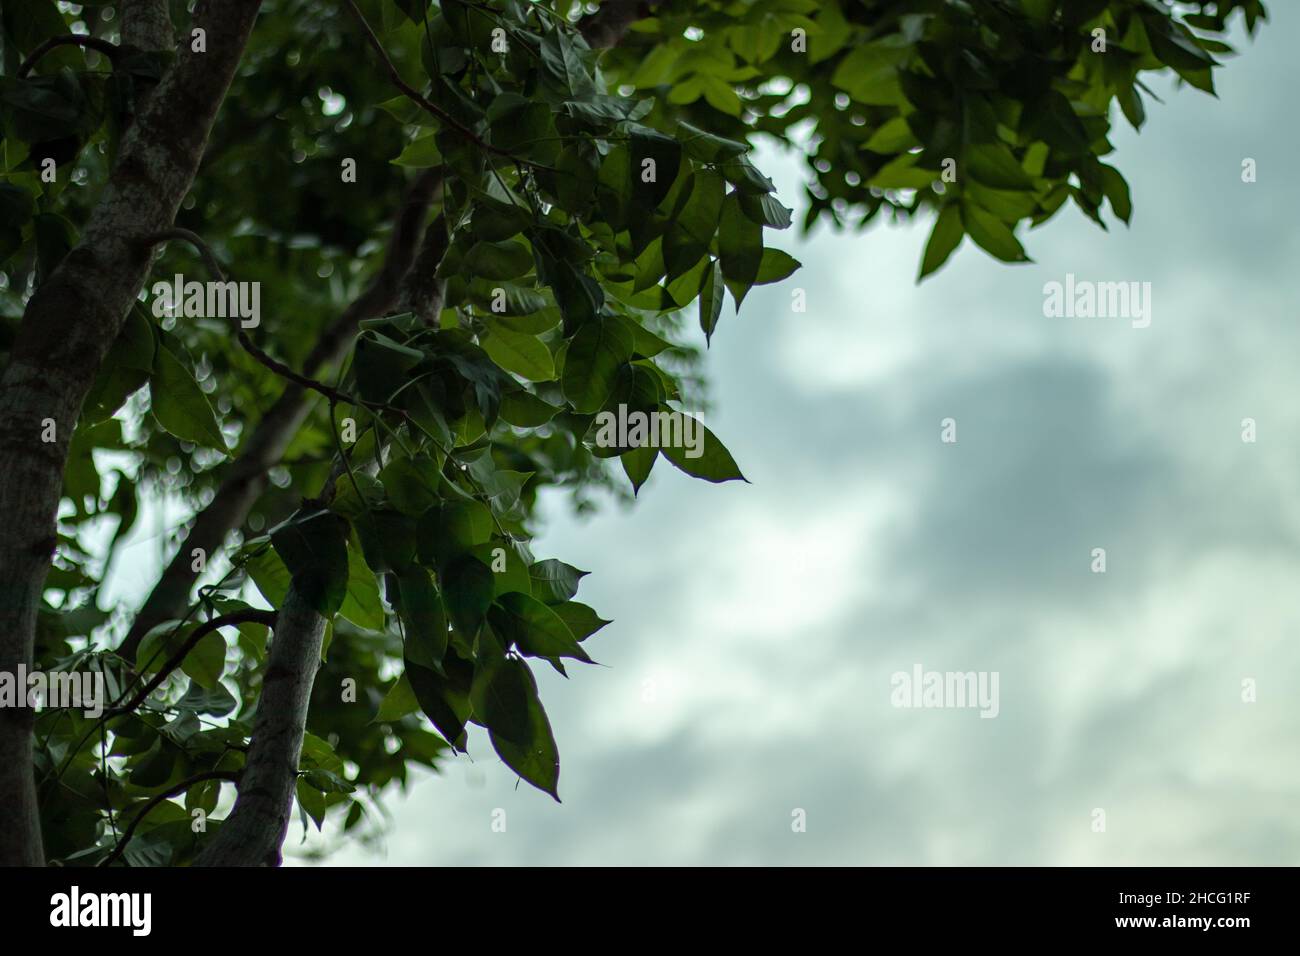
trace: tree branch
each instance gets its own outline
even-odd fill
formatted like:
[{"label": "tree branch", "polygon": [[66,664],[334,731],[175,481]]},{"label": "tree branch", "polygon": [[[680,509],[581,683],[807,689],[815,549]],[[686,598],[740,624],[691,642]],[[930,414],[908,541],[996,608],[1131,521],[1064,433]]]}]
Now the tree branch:
[{"label": "tree branch", "polygon": [[277,628],[270,649],[245,768],[234,807],[209,845],[194,862],[200,866],[244,866],[279,865],[280,848],[288,829],[311,690],[319,664],[326,621],[291,587],[278,615]]},{"label": "tree branch", "polygon": [[174,49],[175,42],[167,0],[124,0],[120,10],[121,20],[121,36],[123,45],[149,51],[162,51]]},{"label": "tree branch", "polygon": [[[279,865],[280,847],[287,832],[311,690],[317,672],[326,619],[306,603],[292,585],[279,612],[245,770],[235,806],[211,844],[196,861],[196,865],[233,866]],[[398,295],[399,301],[413,301],[416,268],[408,271]],[[341,472],[337,468],[317,497],[328,497]],[[426,235],[425,250],[439,244]]]},{"label": "tree branch", "polygon": [[119,47],[108,41],[98,37],[76,34],[69,34],[49,38],[38,46],[19,66],[16,72],[18,78],[24,78],[42,57],[58,47],[66,45],[75,45],[96,50],[114,63],[121,51]]},{"label": "tree branch", "polygon": [[508,158],[517,163],[534,167],[539,165],[516,156],[484,140],[472,130],[462,124],[450,114],[418,92],[403,79],[364,15],[352,0],[343,0],[360,24],[368,43],[382,61],[392,82],[402,94],[449,127],[485,151]]},{"label": "tree branch", "polygon": [[436,325],[443,307],[446,283],[439,274],[441,264],[450,243],[446,219],[441,215],[428,228],[419,254],[404,283],[397,305],[399,312],[411,311],[423,324],[432,326]]},{"label": "tree branch", "polygon": [[256,609],[249,609],[223,615],[201,623],[186,639],[180,648],[165,662],[156,675],[152,678],[124,705],[114,706],[106,716],[115,716],[133,711],[147,700],[150,695],[182,664],[189,653],[207,635],[222,627],[252,622],[264,624],[273,628],[276,620],[276,612]]},{"label": "tree branch", "polygon": [[200,254],[208,271],[213,274],[217,281],[225,282],[224,272],[215,254],[203,238],[191,230],[179,227],[173,227],[155,232],[141,238],[140,243],[142,247],[148,248],[173,239],[185,241],[194,247]]},{"label": "tree branch", "polygon": [[147,815],[161,803],[187,792],[189,788],[199,783],[214,779],[236,782],[240,780],[240,774],[232,771],[209,771],[194,775],[178,783],[171,788],[150,798],[130,823],[110,853],[98,866],[109,867],[121,857],[137,829]]}]

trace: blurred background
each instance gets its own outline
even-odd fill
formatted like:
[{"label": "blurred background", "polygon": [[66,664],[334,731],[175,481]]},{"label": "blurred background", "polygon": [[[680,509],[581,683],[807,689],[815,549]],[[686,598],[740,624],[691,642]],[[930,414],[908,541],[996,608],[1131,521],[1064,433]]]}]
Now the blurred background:
[{"label": "blurred background", "polygon": [[[805,267],[784,284],[755,288],[737,320],[727,307],[706,363],[714,408],[707,419],[753,483],[714,486],[687,478],[661,460],[633,510],[608,500],[592,518],[578,518],[561,495],[545,501],[546,528],[533,549],[592,570],[578,596],[614,622],[586,645],[602,666],[537,671],[561,753],[560,804],[515,780],[479,731],[470,750],[389,803],[393,828],[383,848],[344,845],[331,864],[1120,864],[1294,864],[1300,861],[1300,699],[1300,608],[1300,391],[1293,366],[1300,351],[1300,132],[1295,124],[1300,10],[1279,2],[1271,23],[1219,79],[1219,99],[1166,83],[1143,136],[1117,124],[1115,164],[1129,180],[1136,203],[1132,227],[1105,234],[1075,210],[1024,237],[1034,265],[1002,266],[967,242],[945,269],[918,288],[914,281],[930,224],[778,238]],[[1127,319],[1044,318],[1043,286],[1073,273],[1081,280],[1151,282],[1152,325],[1136,330]],[[999,715],[891,707],[891,674],[924,670],[999,672]],[[141,521],[140,546],[114,569],[118,594],[146,587],[157,571],[157,533],[184,517],[160,511]],[[801,160],[770,149],[757,158],[787,204],[801,205]],[[294,825],[285,848],[287,863],[338,841]],[[957,443],[940,442],[942,419],[956,420]],[[1093,548],[1106,548],[1107,573],[1092,573]],[[1244,159],[1257,161],[1258,182],[1242,183]],[[1242,419],[1256,420],[1257,442],[1242,442]],[[1256,702],[1242,701],[1245,679],[1255,681]],[[805,292],[806,312],[791,309],[795,289]]]}]

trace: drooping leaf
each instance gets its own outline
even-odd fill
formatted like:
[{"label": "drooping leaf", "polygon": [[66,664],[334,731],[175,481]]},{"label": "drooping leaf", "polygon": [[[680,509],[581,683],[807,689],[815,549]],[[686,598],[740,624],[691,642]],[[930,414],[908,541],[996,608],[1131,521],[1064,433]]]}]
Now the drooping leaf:
[{"label": "drooping leaf", "polygon": [[191,374],[171,351],[164,347],[158,347],[155,354],[153,375],[150,381],[151,407],[155,418],[165,430],[179,439],[226,453],[227,449],[210,403]]},{"label": "drooping leaf", "polygon": [[475,721],[487,726],[494,747],[501,759],[527,782],[558,800],[559,756],[548,720],[538,697],[535,679],[522,659],[506,657],[488,663],[476,670],[470,696]]},{"label": "drooping leaf", "polygon": [[495,582],[491,570],[479,560],[471,555],[464,555],[450,563],[442,577],[442,588],[445,604],[452,623],[460,633],[471,640],[477,634],[494,594]]},{"label": "drooping leaf", "polygon": [[348,594],[349,566],[347,547],[347,522],[340,517],[323,509],[293,516],[271,532],[272,544],[291,574],[293,586],[308,604],[327,618],[339,610]]},{"label": "drooping leaf", "polygon": [[736,480],[746,481],[730,453],[722,443],[703,423],[683,413],[676,412],[690,422],[684,427],[697,438],[693,444],[665,445],[659,450],[676,467],[689,475],[715,483]]}]

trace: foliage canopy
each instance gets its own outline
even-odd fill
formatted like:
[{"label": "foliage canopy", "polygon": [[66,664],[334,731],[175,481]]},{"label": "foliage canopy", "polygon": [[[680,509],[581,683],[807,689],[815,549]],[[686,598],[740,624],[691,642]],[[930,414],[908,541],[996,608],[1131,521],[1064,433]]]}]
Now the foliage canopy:
[{"label": "foliage canopy", "polygon": [[[529,784],[558,798],[559,754],[531,668],[589,662],[605,620],[577,597],[582,571],[530,548],[539,492],[562,488],[588,508],[597,490],[638,491],[660,460],[716,483],[743,478],[723,443],[707,430],[702,452],[596,442],[597,415],[618,408],[680,414],[703,402],[693,320],[711,340],[755,286],[783,281],[800,265],[772,242],[796,217],[751,158],[756,143],[776,141],[807,156],[803,226],[863,227],[880,217],[935,217],[919,276],[939,269],[966,238],[1002,262],[1028,261],[1021,236],[1072,203],[1105,228],[1108,213],[1127,223],[1133,206],[1109,140],[1113,120],[1143,126],[1153,95],[1143,76],[1164,69],[1208,93],[1237,19],[1252,33],[1266,13],[1260,0],[1175,4],[1150,0],[688,0],[595,5],[515,0],[266,0],[179,212],[168,240],[101,366],[67,446],[54,562],[46,579],[33,652],[39,669],[104,673],[111,701],[139,703],[98,718],[51,708],[35,719],[35,770],[47,858],[70,864],[192,862],[221,826],[195,830],[193,810],[221,816],[238,790],[268,677],[267,646],[274,621],[254,606],[281,608],[292,590],[328,623],[293,786],[304,821],[338,814],[345,832],[365,839],[378,831],[377,801],[417,766],[436,767],[482,726],[498,756]],[[108,184],[143,101],[195,40],[186,3],[168,3],[179,51],[132,47],[119,30],[129,2],[41,3],[5,4],[0,155],[0,347],[11,347],[31,297],[70,256]],[[216,513],[217,547],[193,548],[195,531],[169,532],[170,575],[147,603],[106,599],[100,587],[139,517],[163,497]],[[259,285],[260,322],[155,308],[173,278],[217,279]],[[49,42],[75,32],[105,43]]]}]

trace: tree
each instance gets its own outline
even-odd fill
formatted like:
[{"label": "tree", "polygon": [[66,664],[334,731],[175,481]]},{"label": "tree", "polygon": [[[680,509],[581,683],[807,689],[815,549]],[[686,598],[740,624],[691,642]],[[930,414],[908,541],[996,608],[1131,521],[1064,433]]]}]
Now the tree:
[{"label": "tree", "polygon": [[[559,754],[531,669],[588,663],[590,638],[609,623],[576,597],[583,571],[530,550],[532,515],[541,489],[564,489],[585,509],[600,491],[635,495],[659,460],[712,483],[743,479],[726,447],[692,414],[704,397],[687,312],[712,341],[729,296],[737,312],[752,286],[784,280],[799,264],[768,241],[793,219],[749,154],[764,138],[804,152],[810,172],[802,224],[861,229],[879,216],[936,218],[919,276],[938,270],[965,238],[1001,261],[1028,261],[1019,234],[1072,203],[1099,223],[1131,216],[1128,185],[1109,159],[1112,117],[1141,127],[1151,92],[1142,75],[1165,69],[1207,93],[1237,20],[1252,33],[1266,14],[1261,0],[1174,4],[1155,0],[611,0],[600,5],[516,0],[197,0],[101,0],[80,6],[39,1],[4,6],[0,227],[5,363],[0,386],[0,675],[0,806],[0,864],[275,864],[295,805],[318,825],[331,813],[364,838],[376,803],[417,765],[433,767],[467,747],[472,723],[522,780],[558,798]],[[108,602],[100,590],[140,511],[180,498],[195,516],[167,540],[170,561],[144,600]],[[106,688],[107,709],[28,706],[21,670]]]}]

